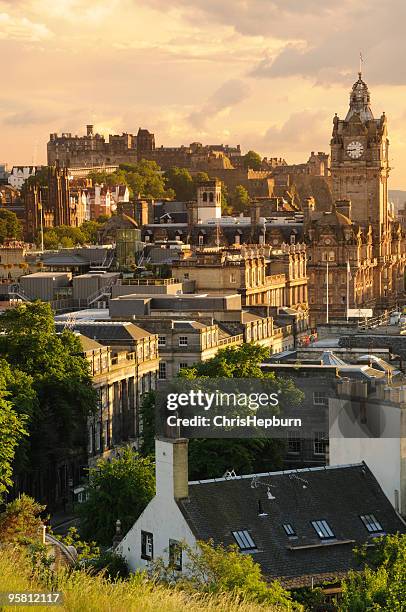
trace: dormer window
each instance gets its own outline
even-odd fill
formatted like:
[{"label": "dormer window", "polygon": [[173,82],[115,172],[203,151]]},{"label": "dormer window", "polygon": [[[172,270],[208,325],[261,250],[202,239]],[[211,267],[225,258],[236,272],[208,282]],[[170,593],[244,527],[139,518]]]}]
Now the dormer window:
[{"label": "dormer window", "polygon": [[320,519],[322,520],[312,521],[311,523],[314,529],[321,540],[333,539],[335,537],[334,533],[329,525],[326,520]]},{"label": "dormer window", "polygon": [[250,534],[247,530],[242,530],[238,531],[232,531],[232,534],[238,545],[241,551],[252,551],[257,549],[256,545]]},{"label": "dormer window", "polygon": [[360,518],[369,533],[378,533],[383,531],[383,529],[381,525],[374,515],[373,514],[370,514],[366,515],[361,515]]}]

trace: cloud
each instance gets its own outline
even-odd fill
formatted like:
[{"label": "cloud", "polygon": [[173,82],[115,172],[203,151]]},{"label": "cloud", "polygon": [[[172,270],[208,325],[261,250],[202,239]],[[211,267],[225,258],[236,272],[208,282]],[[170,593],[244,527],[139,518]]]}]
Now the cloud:
[{"label": "cloud", "polygon": [[44,23],[35,23],[24,17],[19,17],[13,16],[4,12],[0,14],[0,40],[18,40],[30,42],[38,42],[52,37],[52,33]]},{"label": "cloud", "polygon": [[42,125],[47,124],[51,122],[57,118],[57,115],[51,112],[47,111],[40,111],[33,109],[28,109],[22,111],[7,115],[4,117],[3,122],[4,125],[19,127],[23,127],[33,125]]},{"label": "cloud", "polygon": [[226,82],[218,88],[215,92],[206,102],[201,109],[190,114],[188,119],[193,126],[199,129],[204,128],[209,120],[213,119],[221,113],[226,112],[241,102],[248,97],[250,92],[248,84],[241,80],[233,79]]},{"label": "cloud", "polygon": [[292,151],[306,154],[320,146],[326,148],[329,136],[329,120],[326,112],[317,112],[306,110],[292,113],[282,125],[273,125],[269,127],[262,137],[256,138],[252,144],[257,146],[261,151],[268,151],[273,155],[286,156]]}]

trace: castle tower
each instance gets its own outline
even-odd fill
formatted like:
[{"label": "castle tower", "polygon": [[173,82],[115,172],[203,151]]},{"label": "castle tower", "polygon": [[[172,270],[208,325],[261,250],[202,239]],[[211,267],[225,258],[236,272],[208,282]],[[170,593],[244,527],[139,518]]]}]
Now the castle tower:
[{"label": "castle tower", "polygon": [[[380,243],[388,230],[388,178],[389,174],[388,153],[387,122],[385,113],[378,119],[374,118],[370,103],[370,92],[360,73],[352,88],[349,109],[344,120],[334,117],[331,144],[331,169],[333,201],[348,199],[352,203],[351,218],[365,228],[370,222],[374,229],[376,244]],[[378,251],[375,256],[382,255]]]},{"label": "castle tower", "polygon": [[221,219],[221,181],[216,179],[199,183],[197,190],[197,218],[198,222],[205,223],[210,219]]}]

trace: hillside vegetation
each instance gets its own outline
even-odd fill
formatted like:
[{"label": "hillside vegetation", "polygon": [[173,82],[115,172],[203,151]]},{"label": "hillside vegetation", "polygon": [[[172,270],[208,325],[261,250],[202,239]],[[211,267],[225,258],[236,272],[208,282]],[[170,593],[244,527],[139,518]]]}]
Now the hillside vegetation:
[{"label": "hillside vegetation", "polygon": [[[84,571],[79,570],[68,573],[61,572],[57,575],[54,589],[63,592],[64,602],[62,606],[53,607],[56,611],[71,612],[178,612],[209,612],[213,611],[232,612],[259,612],[277,610],[281,612],[281,608],[242,602],[229,595],[209,596],[190,594],[163,586],[157,586],[136,576],[131,580],[111,582],[99,575],[92,576]],[[0,556],[0,591],[12,591],[16,592],[27,591],[36,592],[49,590],[38,575],[32,575],[32,565],[21,549],[16,549]],[[33,606],[7,606],[6,610],[20,612],[32,610]],[[36,612],[49,612],[49,606],[35,606]]]}]

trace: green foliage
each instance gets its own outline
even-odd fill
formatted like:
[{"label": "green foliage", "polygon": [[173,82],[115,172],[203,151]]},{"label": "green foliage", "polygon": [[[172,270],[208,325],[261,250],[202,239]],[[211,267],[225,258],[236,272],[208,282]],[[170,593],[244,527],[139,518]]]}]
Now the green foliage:
[{"label": "green foliage", "polygon": [[5,511],[0,514],[0,541],[2,544],[9,543],[20,543],[29,540],[39,540],[42,536],[42,522],[40,515],[45,509],[45,507],[36,502],[34,499],[24,494],[6,505]]},{"label": "green foliage", "polygon": [[119,184],[124,184],[128,186],[131,196],[134,197],[158,198],[167,197],[171,198],[175,195],[173,190],[166,190],[164,176],[156,162],[143,159],[135,164],[121,164],[116,172],[109,174],[104,172],[92,173],[88,176],[93,180],[93,184],[104,184],[108,186],[113,186]]},{"label": "green foliage", "polygon": [[[29,408],[30,404],[30,381],[26,377],[22,376],[20,371],[15,371],[15,378],[6,360],[0,359],[0,500],[2,495],[12,484],[12,466],[18,446],[23,437],[27,435],[26,425],[27,423],[27,416],[19,413],[18,409]],[[11,394],[12,390],[14,393],[13,397]],[[28,384],[28,388],[23,385]]]},{"label": "green foliage", "polygon": [[128,447],[121,452],[121,456],[110,461],[100,460],[95,468],[89,469],[89,499],[79,506],[81,521],[81,532],[84,538],[94,538],[99,545],[111,545],[114,534],[117,518],[121,521],[122,529],[125,534],[129,530],[155,494],[155,483],[154,466],[150,458],[144,458]]},{"label": "green foliage", "polygon": [[244,212],[249,206],[250,202],[250,198],[247,190],[241,185],[237,185],[232,195],[231,200],[231,204],[234,211],[238,213]]},{"label": "green foliage", "polygon": [[167,188],[171,189],[175,192],[175,196],[178,201],[187,201],[192,200],[195,196],[195,184],[188,170],[184,168],[173,167],[166,171],[164,176],[166,181]]},{"label": "green foliage", "polygon": [[[192,439],[189,443],[189,477],[195,479],[220,477],[228,469],[233,468],[239,473],[249,473],[282,469],[285,446],[284,441],[267,438],[255,439],[212,439]],[[178,374],[182,378],[193,380],[199,377],[218,378],[232,378],[265,379],[278,391],[281,405],[298,405],[304,396],[289,379],[278,378],[272,373],[263,373],[259,365],[269,356],[269,349],[253,343],[220,349],[212,359],[195,364],[192,368],[185,368]],[[141,412],[143,427],[143,441],[141,452],[146,455],[152,454],[154,447],[155,421],[154,394],[150,392],[144,401]]]},{"label": "green foliage", "polygon": [[165,566],[162,560],[158,560],[152,565],[151,574],[156,580],[171,583],[175,580],[179,587],[188,591],[213,594],[230,593],[243,601],[269,605],[282,606],[282,609],[302,610],[301,606],[294,603],[289,594],[276,580],[268,585],[262,577],[260,567],[253,559],[251,555],[241,554],[236,545],[226,547],[222,545],[215,545],[211,542],[199,542],[197,547],[193,548],[184,543],[182,548],[187,559],[184,574],[177,575],[171,566]]},{"label": "green foliage", "polygon": [[244,162],[244,167],[247,169],[260,170],[262,165],[262,159],[260,155],[256,152],[252,150],[249,150],[243,157]]},{"label": "green foliage", "polygon": [[228,189],[225,183],[223,181],[221,184],[221,209],[223,214],[228,215],[232,213],[232,208],[229,202],[229,198]]},{"label": "green foliage", "polygon": [[140,416],[143,428],[142,433],[141,453],[145,456],[153,455],[155,451],[155,446],[154,442],[155,436],[155,396],[154,392],[148,392],[143,398],[140,410]]},{"label": "green foliage", "polygon": [[79,532],[76,527],[70,527],[67,534],[65,536],[53,535],[58,539],[66,545],[69,546],[74,546],[77,552],[79,561],[88,560],[93,560],[100,557],[100,550],[95,541],[87,542],[81,539]]},{"label": "green foliage", "polygon": [[[52,228],[44,228],[44,245],[45,249],[57,249],[61,246],[65,248],[70,248],[79,245],[83,245],[86,241],[86,236],[80,227],[72,227],[63,225]],[[40,233],[37,238],[37,242],[39,242],[41,238]]]},{"label": "green foliage", "polygon": [[82,355],[82,350],[79,339],[71,332],[66,330],[60,334],[56,333],[52,311],[49,304],[35,302],[18,306],[5,312],[0,319],[0,355],[6,359],[12,372],[16,374],[14,382],[10,381],[10,373],[6,382],[11,393],[10,398],[18,412],[28,417],[29,446],[26,450],[27,460],[24,466],[17,467],[18,471],[27,478],[31,471],[41,475],[49,474],[57,461],[69,461],[73,452],[83,452],[86,444],[86,423],[88,415],[96,409],[97,397],[92,385],[88,364]]},{"label": "green foliage", "polygon": [[[45,249],[54,250],[58,249],[61,245],[64,248],[71,248],[75,246],[86,244],[96,244],[98,239],[98,234],[103,227],[105,221],[103,220],[99,222],[95,221],[86,221],[79,227],[74,227],[63,225],[44,229],[44,245]],[[39,232],[37,236],[37,243],[39,244],[41,240],[41,233]]]},{"label": "green foliage", "polygon": [[[157,584],[147,579],[144,573],[133,574],[126,580],[113,581],[102,574],[94,575],[85,569],[77,569],[73,571],[60,570],[56,573],[52,585],[54,589],[63,592],[64,598],[62,609],[66,612],[90,611],[105,612],[180,612],[256,612],[288,612],[291,607],[267,605],[244,601],[230,593],[214,594],[192,592]],[[46,590],[47,578],[43,571],[33,571],[32,561],[26,551],[19,548],[10,550],[0,556],[0,591],[24,592],[25,591],[38,592]]]},{"label": "green foliage", "polygon": [[6,239],[20,239],[22,236],[22,226],[15,213],[5,208],[0,208],[0,244],[3,244]]},{"label": "green foliage", "polygon": [[406,599],[406,534],[397,534],[379,538],[374,541],[375,546],[371,548],[364,546],[356,551],[358,559],[366,565],[362,572],[350,572],[349,576],[343,581],[343,594],[339,604],[339,611],[344,612],[366,612],[372,610],[390,612],[403,612]]},{"label": "green foliage", "polygon": [[124,579],[129,576],[129,568],[124,558],[119,554],[112,552],[106,552],[94,559],[84,567],[90,568],[92,572],[101,573],[109,579],[111,580]]}]

